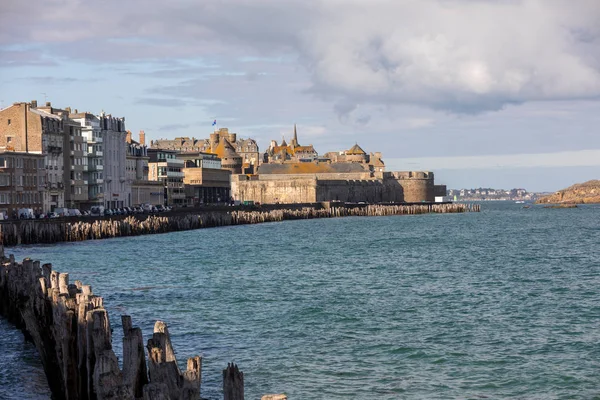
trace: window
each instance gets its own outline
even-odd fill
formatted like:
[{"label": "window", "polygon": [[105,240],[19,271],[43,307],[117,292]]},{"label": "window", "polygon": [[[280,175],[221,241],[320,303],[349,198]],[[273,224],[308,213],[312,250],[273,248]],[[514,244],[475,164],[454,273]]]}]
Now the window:
[{"label": "window", "polygon": [[12,141],[12,137],[8,136],[7,135],[6,141],[7,139],[7,143],[11,143]]},{"label": "window", "polygon": [[7,121],[7,125],[11,125],[11,119],[8,119]]}]

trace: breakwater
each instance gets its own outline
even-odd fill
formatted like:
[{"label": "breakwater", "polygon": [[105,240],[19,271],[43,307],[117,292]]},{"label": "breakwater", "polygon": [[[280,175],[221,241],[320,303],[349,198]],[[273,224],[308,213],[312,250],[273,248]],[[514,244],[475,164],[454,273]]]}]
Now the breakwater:
[{"label": "breakwater", "polygon": [[374,216],[413,215],[431,213],[456,213],[481,211],[478,204],[455,204],[375,205],[345,206],[319,206],[263,210],[204,211],[170,215],[129,216],[122,218],[107,218],[92,220],[24,220],[0,224],[2,244],[6,246],[25,244],[68,242],[170,232],[213,227],[250,224],[300,219],[327,218],[355,216]]},{"label": "breakwater", "polygon": [[[166,323],[159,321],[155,323],[153,336],[147,341],[147,359],[140,328],[133,327],[131,316],[122,315],[123,341],[122,370],[112,347],[112,330],[108,314],[104,307],[103,298],[94,294],[90,285],[85,285],[81,282],[69,283],[69,273],[60,273],[53,270],[51,265],[28,259],[19,264],[12,255],[5,258],[3,248],[0,248],[0,314],[23,331],[25,337],[35,344],[54,400],[132,400],[136,399],[153,400],[200,400],[202,358],[198,356],[188,358],[186,371],[181,371],[177,362]],[[244,376],[235,364],[229,364],[223,371],[223,400],[244,400]],[[264,395],[264,399],[286,399],[286,395]]]}]

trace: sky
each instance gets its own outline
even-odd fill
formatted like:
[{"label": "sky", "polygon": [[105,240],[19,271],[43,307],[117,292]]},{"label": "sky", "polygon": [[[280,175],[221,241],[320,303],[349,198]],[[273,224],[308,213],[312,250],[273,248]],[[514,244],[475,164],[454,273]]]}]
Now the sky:
[{"label": "sky", "polygon": [[300,145],[313,144],[319,153],[349,149],[355,142],[368,152],[381,151],[388,170],[432,170],[438,182],[453,188],[495,187],[504,188],[523,187],[531,191],[552,191],[600,176],[600,0],[204,0],[200,1],[126,0],[1,0],[0,5],[0,106],[6,107],[17,101],[51,101],[53,106],[97,113],[101,111],[126,119],[126,127],[135,134],[144,129],[147,140],[185,136],[205,139],[213,131],[212,120],[241,136],[256,138],[262,152],[272,139],[290,138],[296,122]]}]

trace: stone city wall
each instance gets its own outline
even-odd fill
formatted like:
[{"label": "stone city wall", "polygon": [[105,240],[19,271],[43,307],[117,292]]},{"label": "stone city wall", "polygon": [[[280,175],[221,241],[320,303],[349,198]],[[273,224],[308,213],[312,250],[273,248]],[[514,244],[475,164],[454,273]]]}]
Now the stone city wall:
[{"label": "stone city wall", "polygon": [[294,178],[296,179],[258,180],[232,180],[232,196],[237,200],[242,201],[252,201],[263,204],[284,203],[312,203],[316,202],[316,179],[303,177],[304,179]]},{"label": "stone city wall", "polygon": [[245,201],[249,200],[263,204],[276,203],[289,203],[331,201],[376,203],[381,202],[402,202],[413,203],[434,201],[434,174],[430,172],[415,171],[379,174],[374,178],[368,173],[346,173],[300,174],[277,174],[259,175],[255,177],[239,176],[232,176],[232,195],[236,200]]}]

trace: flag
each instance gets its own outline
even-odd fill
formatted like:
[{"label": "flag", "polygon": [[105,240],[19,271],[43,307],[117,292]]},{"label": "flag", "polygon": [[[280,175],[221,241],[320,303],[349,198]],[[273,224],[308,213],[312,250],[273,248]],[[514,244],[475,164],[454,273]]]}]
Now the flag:
[{"label": "flag", "polygon": [[212,126],[215,126],[217,124],[217,120],[215,119],[212,124]]}]

